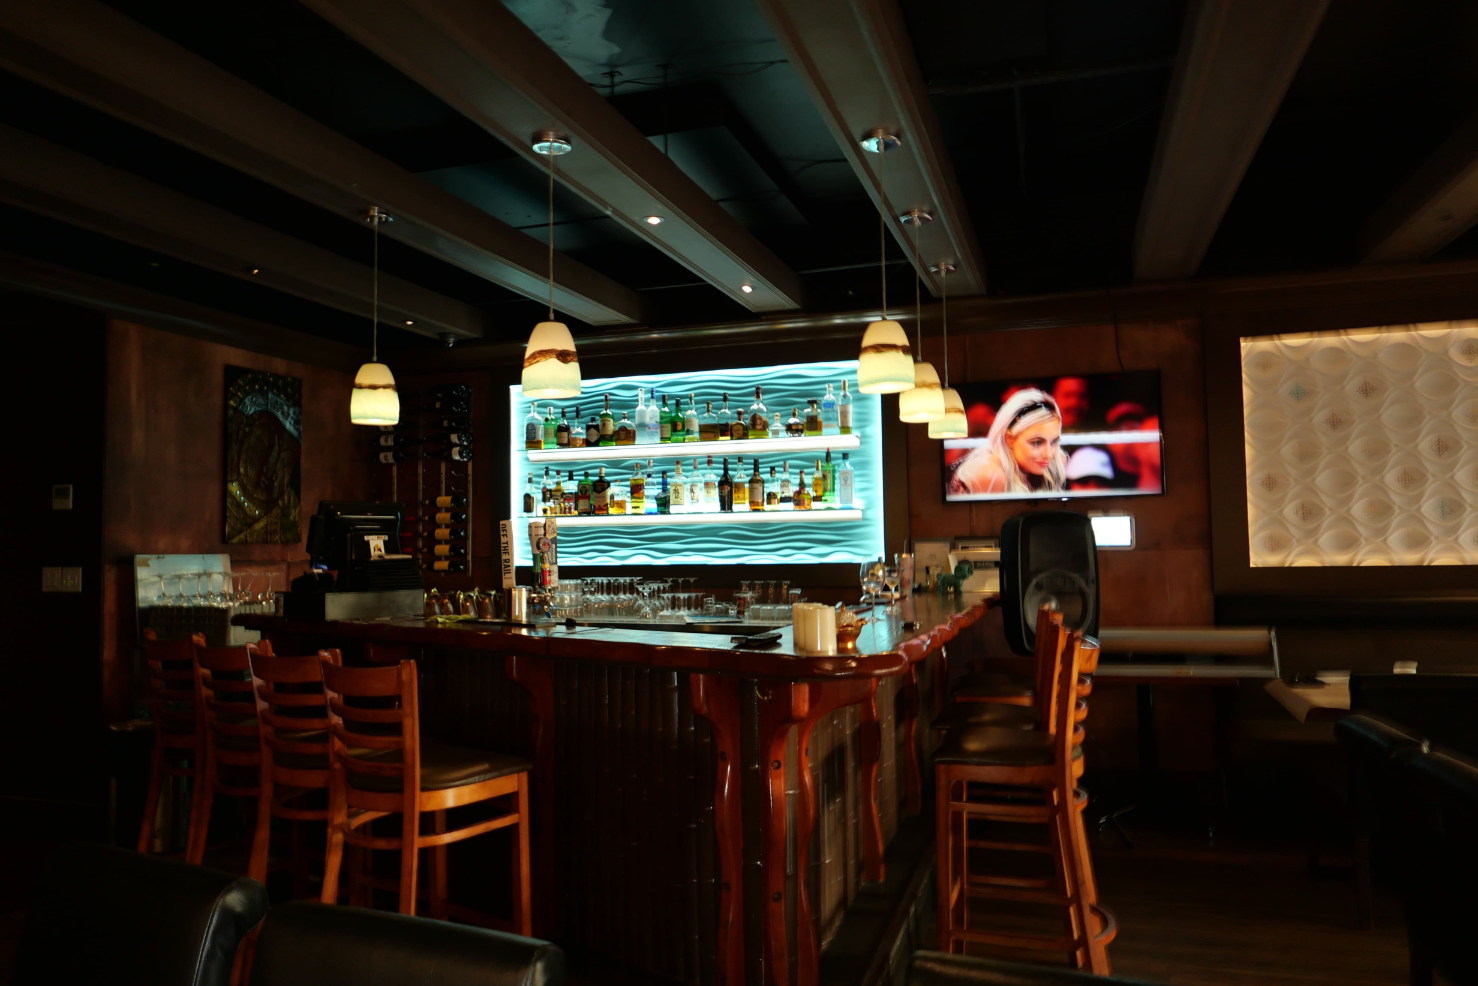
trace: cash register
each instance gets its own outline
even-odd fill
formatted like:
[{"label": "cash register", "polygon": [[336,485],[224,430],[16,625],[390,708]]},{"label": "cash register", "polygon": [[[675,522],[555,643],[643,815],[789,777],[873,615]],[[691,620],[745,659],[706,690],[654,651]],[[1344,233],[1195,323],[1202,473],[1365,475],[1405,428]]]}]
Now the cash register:
[{"label": "cash register", "polygon": [[396,618],[418,617],[423,614],[423,585],[419,566],[411,555],[401,553],[400,534],[403,507],[398,503],[323,501],[310,519],[307,546],[310,559],[310,571],[294,581],[284,600],[284,615],[290,619],[317,620]]}]

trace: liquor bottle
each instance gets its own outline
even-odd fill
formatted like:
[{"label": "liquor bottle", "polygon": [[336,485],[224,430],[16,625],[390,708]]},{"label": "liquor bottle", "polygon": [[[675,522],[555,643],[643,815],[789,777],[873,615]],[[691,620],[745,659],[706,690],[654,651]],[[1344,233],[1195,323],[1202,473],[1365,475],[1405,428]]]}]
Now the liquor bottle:
[{"label": "liquor bottle", "polygon": [[764,438],[769,436],[770,428],[770,418],[769,413],[762,400],[762,388],[757,386],[755,390],[755,402],[748,408],[746,424],[747,432],[746,437]]},{"label": "liquor bottle", "polygon": [[423,454],[425,458],[430,459],[457,461],[471,461],[474,452],[470,446],[452,445],[446,446],[426,449]]},{"label": "liquor bottle", "polygon": [[702,485],[701,504],[704,512],[716,512],[718,508],[718,496],[717,491],[718,479],[713,467],[713,458],[710,454],[707,458],[707,463],[702,475]]},{"label": "liquor bottle", "polygon": [[687,503],[687,486],[682,469],[681,460],[677,460],[675,464],[675,477],[669,492],[670,513],[679,514],[688,512]]},{"label": "liquor bottle", "polygon": [[813,509],[821,507],[824,502],[825,482],[821,460],[816,460],[810,489],[811,497],[811,504]]},{"label": "liquor bottle", "polygon": [[598,416],[592,415],[586,425],[585,430],[585,447],[596,447],[601,444],[600,439],[600,426]]},{"label": "liquor bottle", "polygon": [[715,441],[720,440],[720,426],[719,417],[714,413],[712,401],[707,401],[705,413],[698,419],[698,436],[701,441]]},{"label": "liquor bottle", "polygon": [[637,428],[628,418],[627,412],[623,411],[615,429],[615,439],[614,444],[619,446],[636,444]]},{"label": "liquor bottle", "polygon": [[812,503],[812,497],[807,485],[804,470],[799,470],[798,481],[793,496],[793,510],[810,510]]},{"label": "liquor bottle", "polygon": [[434,555],[444,557],[463,558],[467,557],[468,549],[465,543],[461,543],[445,542],[434,545],[433,550]]},{"label": "liquor bottle", "polygon": [[590,516],[592,508],[592,485],[587,469],[576,486],[576,496],[575,513],[579,516]]},{"label": "liquor bottle", "polygon": [[672,439],[673,414],[668,405],[667,395],[662,395],[661,404],[659,415],[659,443],[670,443]]},{"label": "liquor bottle", "polygon": [[753,472],[748,483],[748,506],[751,511],[763,511],[765,507],[765,486],[758,459],[756,458],[753,463]]},{"label": "liquor bottle", "polygon": [[625,484],[618,482],[612,482],[609,493],[609,515],[625,515],[628,511],[629,502],[627,489]]},{"label": "liquor bottle", "polygon": [[430,519],[439,525],[444,526],[461,524],[465,524],[468,519],[468,515],[465,511],[445,510],[443,511],[438,511],[432,515]]},{"label": "liquor bottle", "polygon": [[467,537],[467,532],[465,528],[457,527],[439,527],[434,530],[432,535],[436,540],[445,541],[465,541]]},{"label": "liquor bottle", "polygon": [[423,500],[423,506],[441,508],[467,508],[469,499],[463,495],[442,495],[436,497]]},{"label": "liquor bottle", "polygon": [[734,511],[745,511],[748,507],[748,477],[743,474],[744,462],[743,458],[736,458],[736,474],[734,478],[732,499]]},{"label": "liquor bottle", "polygon": [[842,463],[837,471],[836,486],[836,502],[839,507],[850,507],[853,501],[854,491],[854,471],[849,462],[849,455],[845,451],[842,455]]},{"label": "liquor bottle", "polygon": [[645,392],[643,388],[638,388],[637,405],[633,412],[633,425],[636,435],[634,444],[645,444],[647,440],[647,407],[644,401]]},{"label": "liquor bottle", "polygon": [[657,514],[667,514],[671,513],[671,500],[666,471],[661,472],[660,488],[656,497]]},{"label": "liquor bottle", "polygon": [[693,468],[688,480],[687,504],[689,513],[699,513],[703,511],[703,474],[699,465],[699,460],[695,459],[692,462]]},{"label": "liquor bottle", "polygon": [[566,410],[562,408],[555,435],[556,447],[561,449],[565,449],[569,447],[570,437],[570,425],[567,417]]},{"label": "liquor bottle", "polygon": [[803,437],[805,433],[802,419],[798,416],[797,409],[793,407],[791,416],[785,421],[785,433],[787,437]]},{"label": "liquor bottle", "polygon": [[[658,513],[656,496],[657,490],[657,480],[653,460],[647,459],[645,472],[646,487],[643,514],[654,514]],[[652,407],[656,409],[655,398]]]},{"label": "liquor bottle", "polygon": [[733,510],[733,482],[729,472],[727,456],[723,460],[723,471],[716,481],[716,488],[718,508],[721,512],[729,512]]},{"label": "liquor bottle", "polygon": [[852,410],[853,400],[848,388],[848,380],[844,379],[841,383],[841,393],[837,400],[838,424],[838,433],[844,435],[852,433]]},{"label": "liquor bottle", "polygon": [[539,413],[539,409],[536,405],[531,408],[529,415],[525,419],[525,447],[529,450],[543,449],[543,420]]},{"label": "liquor bottle", "polygon": [[553,405],[548,405],[547,414],[543,422],[542,447],[546,449],[553,449],[557,447],[557,442],[556,438],[558,427],[557,419],[555,418]]},{"label": "liquor bottle", "polygon": [[569,470],[568,479],[564,487],[562,499],[563,507],[563,515],[572,516],[577,514],[578,485],[576,481],[574,470]]},{"label": "liquor bottle", "polygon": [[598,427],[599,431],[599,437],[598,442],[600,446],[615,446],[615,419],[610,407],[610,398],[607,394],[604,399],[604,405],[599,417]]},{"label": "liquor bottle", "polygon": [[734,417],[729,405],[729,394],[723,393],[723,406],[716,416],[717,432],[716,436],[717,440],[731,440]]},{"label": "liquor bottle", "polygon": [[747,429],[746,418],[744,414],[736,410],[732,412],[729,411],[729,397],[725,393],[725,415],[729,417],[728,432],[727,437],[732,440],[747,440]]},{"label": "liquor bottle", "polygon": [[765,490],[765,510],[779,510],[779,484],[776,467],[772,466]]},{"label": "liquor bottle", "polygon": [[565,488],[559,473],[555,472],[554,483],[551,491],[550,514],[561,516],[566,513],[565,506]]},{"label": "liquor bottle", "polygon": [[378,462],[385,464],[395,464],[403,461],[414,460],[418,456],[398,450],[387,450],[378,453]]},{"label": "liquor bottle", "polygon": [[791,509],[793,506],[793,488],[791,478],[788,471],[788,463],[784,463],[780,484],[780,490],[779,497],[781,509]]},{"label": "liquor bottle", "polygon": [[529,474],[527,483],[522,495],[522,516],[535,516],[537,512],[537,506],[541,501],[539,492],[535,485],[533,474]]},{"label": "liquor bottle", "polygon": [[824,482],[824,499],[829,505],[836,502],[836,468],[832,459],[831,450],[827,449],[822,467]]},{"label": "liquor bottle", "polygon": [[680,398],[675,398],[674,403],[674,409],[671,415],[669,433],[671,443],[686,442],[686,418]]},{"label": "liquor bottle", "polygon": [[575,406],[570,430],[569,443],[569,448],[583,448],[586,444],[586,430],[581,421],[579,406]]},{"label": "liquor bottle", "polygon": [[657,405],[657,395],[654,387],[651,392],[651,401],[648,406],[646,420],[645,437],[641,442],[645,444],[658,444],[661,440],[661,413]]},{"label": "liquor bottle", "polygon": [[838,405],[832,386],[829,382],[826,386],[826,392],[820,403],[822,428],[822,435],[835,435],[839,433]]},{"label": "liquor bottle", "polygon": [[556,511],[551,510],[551,503],[553,492],[550,475],[550,467],[546,466],[544,473],[541,489],[541,493],[542,513],[546,515]]},{"label": "liquor bottle", "polygon": [[701,440],[700,427],[700,417],[694,395],[690,395],[690,403],[684,419],[684,436],[686,442],[695,442]]},{"label": "liquor bottle", "polygon": [[604,467],[599,467],[597,477],[591,487],[592,507],[591,513],[596,516],[605,516],[609,514],[609,498],[610,482],[605,477]]},{"label": "liquor bottle", "polygon": [[819,402],[811,398],[808,402],[808,409],[804,419],[804,435],[808,437],[816,437],[822,435],[822,416]]},{"label": "liquor bottle", "polygon": [[436,559],[431,564],[421,566],[426,570],[439,572],[464,573],[467,571],[467,566],[465,561],[450,559]]},{"label": "liquor bottle", "polygon": [[631,514],[641,514],[645,512],[645,490],[646,480],[642,463],[638,461],[630,481],[629,506]]}]

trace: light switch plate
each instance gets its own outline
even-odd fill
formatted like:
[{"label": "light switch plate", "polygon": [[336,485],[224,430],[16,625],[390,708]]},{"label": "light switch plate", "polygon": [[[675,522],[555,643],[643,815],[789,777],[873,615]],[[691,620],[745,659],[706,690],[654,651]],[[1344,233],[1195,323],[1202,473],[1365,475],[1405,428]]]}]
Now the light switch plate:
[{"label": "light switch plate", "polygon": [[52,510],[73,510],[73,484],[54,484],[52,488]]},{"label": "light switch plate", "polygon": [[62,569],[59,567],[43,567],[42,574],[42,592],[61,592]]},{"label": "light switch plate", "polygon": [[60,592],[78,593],[82,592],[82,567],[65,567],[61,569]]}]

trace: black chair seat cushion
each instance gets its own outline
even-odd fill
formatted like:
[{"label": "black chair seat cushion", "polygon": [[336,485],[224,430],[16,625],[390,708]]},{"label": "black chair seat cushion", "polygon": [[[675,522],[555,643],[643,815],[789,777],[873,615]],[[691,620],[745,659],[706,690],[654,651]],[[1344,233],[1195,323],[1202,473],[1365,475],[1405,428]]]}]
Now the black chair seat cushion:
[{"label": "black chair seat cushion", "polygon": [[1148,986],[1141,981],[1110,977],[1097,977],[1089,973],[1069,969],[920,950],[911,957],[906,982],[907,986],[1090,986],[1094,984],[1117,983],[1133,986]]},{"label": "black chair seat cushion", "polygon": [[1022,729],[1030,729],[1036,726],[1038,718],[1036,707],[974,701],[952,703],[940,712],[929,725],[932,730],[941,731],[971,726],[992,726]]},{"label": "black chair seat cushion", "polygon": [[545,941],[452,923],[351,907],[294,901],[273,909],[262,929],[253,962],[250,986],[405,986],[422,983],[449,986],[561,986],[565,976],[563,951]]},{"label": "black chair seat cushion", "polygon": [[[450,745],[423,739],[421,745],[421,791],[440,790],[472,784],[531,770],[532,763],[514,756]],[[369,791],[392,792],[402,790],[401,778],[357,773],[350,771],[347,780],[352,788]],[[397,749],[363,753],[361,759],[383,763],[400,763],[402,751]]]},{"label": "black chair seat cushion", "polygon": [[[1003,727],[971,726],[948,731],[934,756],[935,763],[982,766],[1043,766],[1053,764],[1055,737],[1049,733]],[[1072,751],[1073,760],[1081,757],[1081,747],[1075,746]]]},{"label": "black chair seat cushion", "polygon": [[61,845],[43,873],[39,895],[29,908],[10,982],[14,986],[55,986],[62,983],[148,983],[157,986],[228,986],[239,943],[268,911],[266,888],[252,879],[171,860],[93,844]]},{"label": "black chair seat cushion", "polygon": [[1035,682],[1033,676],[1005,673],[989,673],[967,676],[959,680],[951,689],[951,693],[955,699],[976,699],[989,697],[1028,698],[1034,696]]}]

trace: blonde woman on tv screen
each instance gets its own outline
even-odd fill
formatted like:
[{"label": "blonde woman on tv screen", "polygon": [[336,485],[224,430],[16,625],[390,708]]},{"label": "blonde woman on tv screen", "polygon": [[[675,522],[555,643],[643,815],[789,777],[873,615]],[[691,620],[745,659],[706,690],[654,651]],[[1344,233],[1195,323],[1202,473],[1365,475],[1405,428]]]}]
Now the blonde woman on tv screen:
[{"label": "blonde woman on tv screen", "polygon": [[988,432],[986,444],[971,451],[955,466],[947,488],[952,493],[1045,493],[1066,489],[1066,457],[1061,449],[1062,414],[1055,400],[1039,388],[1017,390],[1002,404]]}]

